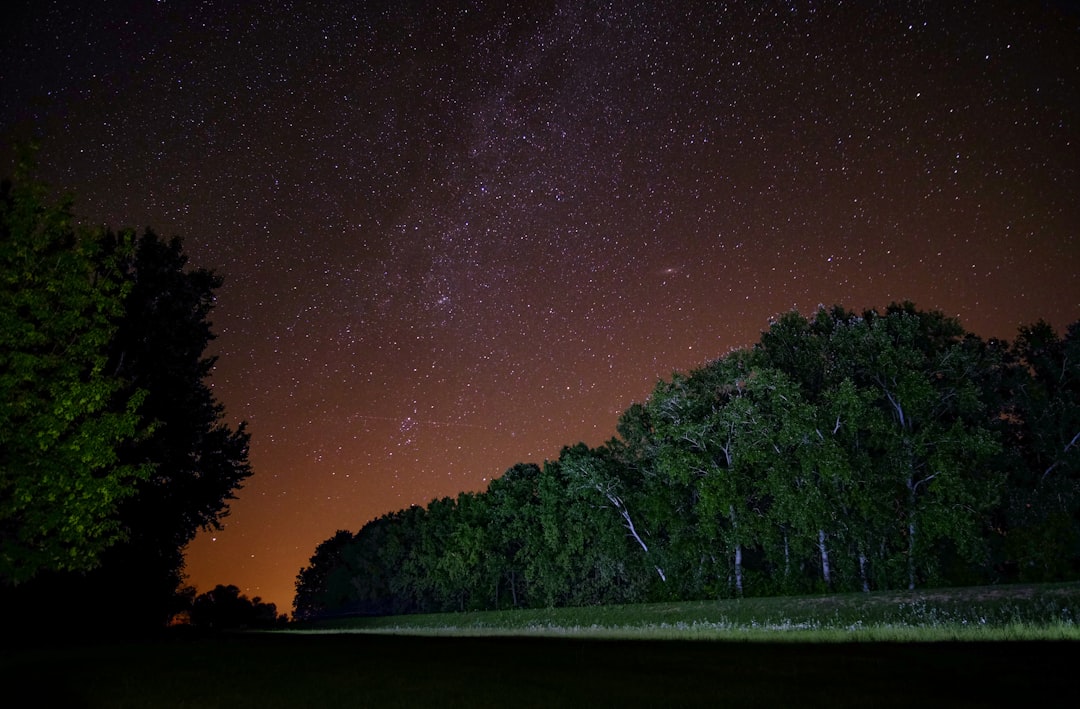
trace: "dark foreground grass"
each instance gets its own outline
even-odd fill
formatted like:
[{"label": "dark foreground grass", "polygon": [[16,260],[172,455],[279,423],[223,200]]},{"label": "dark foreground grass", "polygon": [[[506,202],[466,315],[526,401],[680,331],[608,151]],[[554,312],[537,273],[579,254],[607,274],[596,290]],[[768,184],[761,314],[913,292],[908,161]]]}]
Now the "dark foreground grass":
[{"label": "dark foreground grass", "polygon": [[466,637],[462,638],[368,635],[236,634],[217,637],[183,638],[146,643],[51,646],[41,642],[22,647],[6,644],[0,664],[0,677],[8,700],[23,695],[17,706],[258,708],[289,707],[789,707],[921,707],[1074,706],[1077,681],[1076,642],[946,643],[795,643],[683,641],[609,641],[574,638]]}]

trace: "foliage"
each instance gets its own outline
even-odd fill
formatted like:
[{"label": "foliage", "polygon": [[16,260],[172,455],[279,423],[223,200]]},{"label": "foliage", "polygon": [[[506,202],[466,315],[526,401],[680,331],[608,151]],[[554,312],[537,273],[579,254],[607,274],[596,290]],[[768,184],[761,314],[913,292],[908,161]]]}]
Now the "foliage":
[{"label": "foliage", "polygon": [[[209,317],[223,279],[207,269],[189,269],[180,238],[163,240],[149,229],[136,238],[130,231],[107,235],[107,246],[115,250],[120,243],[133,242],[135,251],[118,261],[120,275],[129,288],[117,329],[109,343],[109,367],[145,393],[139,411],[154,427],[149,435],[117,448],[120,461],[153,466],[153,474],[136,485],[136,494],[119,506],[118,515],[129,537],[103,555],[101,568],[85,579],[71,580],[104,614],[138,624],[160,626],[184,604],[176,594],[182,580],[183,550],[200,529],[219,529],[235,492],[252,473],[247,459],[249,437],[243,422],[234,428],[225,422],[225,412],[207,382],[216,359],[205,354],[213,338]],[[111,600],[120,588],[141,587],[143,595],[120,606]]]},{"label": "foliage", "polygon": [[76,602],[95,611],[81,616],[86,623],[146,628],[161,627],[188,603],[181,589],[184,548],[199,529],[218,528],[235,491],[251,473],[247,459],[249,438],[243,423],[232,428],[207,381],[216,360],[204,354],[213,338],[209,318],[222,277],[204,269],[189,269],[180,239],[162,240],[148,228],[140,237],[131,231],[76,230],[68,203],[46,208],[43,187],[17,184],[3,187],[0,303],[0,438],[0,526],[0,576],[22,584],[5,592],[5,602],[45,615]]},{"label": "foliage", "polygon": [[[486,608],[575,606],[827,591],[871,591],[1030,578],[1065,579],[1080,576],[1080,322],[1061,339],[1044,322],[1022,330],[1016,344],[981,340],[944,315],[902,303],[856,315],[836,305],[807,318],[794,311],[777,318],[756,345],[658,383],[648,401],[632,405],[619,420],[617,437],[600,447],[567,446],[553,462],[515,466],[481,493],[465,493],[398,514],[393,524],[368,525],[342,546],[339,559],[318,553],[297,579],[297,616],[309,618],[363,606],[365,613],[457,611]],[[319,579],[334,577],[342,597],[311,600]]]},{"label": "foliage", "polygon": [[251,599],[241,593],[235,585],[218,585],[213,589],[194,598],[189,613],[190,624],[197,629],[220,631],[220,630],[270,628],[284,625],[285,617],[277,615],[275,603],[264,603],[258,596]]},{"label": "foliage", "polygon": [[1032,326],[1022,328],[1012,353],[1014,361],[1003,384],[1008,405],[1002,426],[1010,447],[1014,477],[1002,522],[1007,531],[1003,548],[1011,570],[1022,580],[1062,580],[1080,575],[1080,321],[1071,325],[1062,338],[1046,323],[1041,321]]},{"label": "foliage", "polygon": [[48,205],[45,188],[20,177],[0,187],[0,577],[6,584],[21,584],[47,571],[82,571],[97,566],[104,552],[127,535],[117,512],[152,471],[146,461],[120,461],[119,448],[135,444],[146,431],[138,412],[146,392],[108,366],[109,347],[131,286],[123,280],[119,261],[133,249],[130,240],[118,239],[106,251],[104,233],[75,228],[69,202]]}]

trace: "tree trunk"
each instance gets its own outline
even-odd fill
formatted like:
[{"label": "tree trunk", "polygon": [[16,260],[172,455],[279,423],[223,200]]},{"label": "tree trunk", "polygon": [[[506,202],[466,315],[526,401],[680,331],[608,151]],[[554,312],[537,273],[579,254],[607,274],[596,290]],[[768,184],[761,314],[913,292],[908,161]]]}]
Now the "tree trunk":
[{"label": "tree trunk", "polygon": [[742,549],[740,544],[736,543],[734,554],[735,572],[735,583],[737,594],[740,598],[743,594],[743,587],[742,570],[741,566],[742,562]]},{"label": "tree trunk", "polygon": [[741,545],[737,539],[737,527],[733,505],[729,507],[729,513],[732,525],[732,531],[736,536],[734,555],[735,575],[735,583],[737,595],[741,597],[743,593],[742,562],[742,550]]},{"label": "tree trunk", "polygon": [[826,588],[831,588],[831,573],[827,548],[825,540],[826,536],[824,530],[819,528],[819,536],[818,534],[819,548],[823,577]]},{"label": "tree trunk", "polygon": [[916,527],[913,514],[909,519],[909,537],[908,564],[909,590],[915,590],[915,567],[914,544]]},{"label": "tree trunk", "polygon": [[[640,546],[645,554],[648,555],[649,550],[646,544],[636,530],[635,526],[629,513],[621,499],[610,493],[604,493],[619,512],[623,519],[626,527],[630,533]],[[663,582],[666,582],[666,576],[663,571],[659,566],[654,566]]]},{"label": "tree trunk", "polygon": [[858,556],[859,568],[862,585],[862,589],[864,593],[868,593],[869,589],[868,580],[866,572],[866,564],[867,560],[865,554],[860,548]]},{"label": "tree trunk", "polygon": [[785,531],[783,536],[784,552],[784,575],[786,581],[789,578],[790,574],[790,553],[788,533]]},{"label": "tree trunk", "polygon": [[910,473],[907,482],[909,493],[908,532],[908,564],[909,590],[915,590],[915,542],[916,530],[915,507],[916,500],[915,487],[912,475]]}]

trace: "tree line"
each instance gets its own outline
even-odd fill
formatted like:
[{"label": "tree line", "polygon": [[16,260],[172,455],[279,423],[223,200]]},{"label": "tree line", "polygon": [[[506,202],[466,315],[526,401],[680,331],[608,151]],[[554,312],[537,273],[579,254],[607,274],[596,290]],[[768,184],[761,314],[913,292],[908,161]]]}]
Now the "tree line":
[{"label": "tree line", "polygon": [[0,184],[0,596],[7,625],[23,623],[35,631],[54,622],[66,628],[88,625],[131,630],[161,627],[178,613],[191,610],[196,591],[183,585],[183,550],[199,529],[218,528],[236,491],[251,474],[245,425],[230,426],[207,381],[216,359],[204,353],[214,337],[209,319],[222,278],[210,270],[189,268],[180,238],[163,239],[153,232],[88,227],[77,223],[70,197],[54,202],[47,187],[30,179],[31,161],[24,155],[14,178]]},{"label": "tree line", "polygon": [[696,370],[658,383],[646,402],[632,404],[619,418],[616,436],[595,449],[581,443],[563,448],[557,460],[514,465],[481,492],[466,492],[384,515],[353,532],[343,530],[321,543],[297,577],[294,616],[300,619],[340,614],[388,614],[903,588],[937,585],[1080,578],[1080,320],[1060,336],[1044,321],[1020,329],[1015,341],[983,340],[940,312],[919,310],[909,301],[859,314],[840,307],[821,308],[810,318],[793,311],[775,319],[754,346],[734,351]]}]

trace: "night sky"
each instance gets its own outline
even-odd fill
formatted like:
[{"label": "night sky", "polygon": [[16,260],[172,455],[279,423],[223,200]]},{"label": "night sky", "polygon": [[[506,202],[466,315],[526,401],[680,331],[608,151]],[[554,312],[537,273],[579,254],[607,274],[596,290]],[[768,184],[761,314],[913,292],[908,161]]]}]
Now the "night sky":
[{"label": "night sky", "polygon": [[322,540],[386,513],[485,485],[515,463],[554,459],[566,443],[600,444],[614,435],[617,416],[664,378],[755,342],[775,314],[837,303],[858,310],[904,299],[953,315],[979,335],[1013,338],[1017,327],[1044,317],[1060,330],[1080,315],[1080,12],[1066,2],[534,2],[509,14],[500,3],[350,2],[38,2],[5,11],[0,77],[3,174],[11,174],[11,140],[40,134],[40,177],[76,195],[76,212],[89,222],[182,236],[193,264],[225,275],[213,319],[220,359],[211,383],[231,422],[249,421],[254,475],[239,493],[223,531],[200,535],[188,550],[188,579],[202,591],[224,582],[290,610],[295,576]]}]

